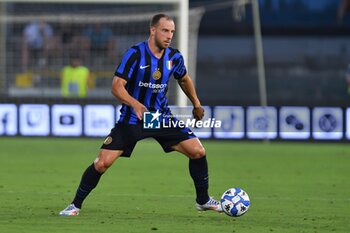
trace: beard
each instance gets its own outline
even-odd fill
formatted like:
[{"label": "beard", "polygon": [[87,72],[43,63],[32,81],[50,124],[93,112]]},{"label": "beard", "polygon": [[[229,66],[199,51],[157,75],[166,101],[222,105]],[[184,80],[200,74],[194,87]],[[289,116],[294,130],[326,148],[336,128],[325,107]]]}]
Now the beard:
[{"label": "beard", "polygon": [[155,38],[155,43],[157,47],[161,49],[165,49],[169,47],[170,43],[169,41],[169,45],[165,45],[164,42],[159,40],[160,39]]}]

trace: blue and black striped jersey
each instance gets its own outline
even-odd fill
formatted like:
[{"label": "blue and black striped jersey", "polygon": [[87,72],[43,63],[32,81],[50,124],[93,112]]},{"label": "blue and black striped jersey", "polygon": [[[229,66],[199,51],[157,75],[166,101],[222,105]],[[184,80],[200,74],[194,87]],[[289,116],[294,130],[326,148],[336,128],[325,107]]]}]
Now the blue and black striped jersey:
[{"label": "blue and black striped jersey", "polygon": [[[165,115],[171,114],[170,112],[166,95],[168,88],[168,82],[172,74],[176,80],[184,77],[187,72],[182,55],[178,50],[170,47],[166,48],[161,58],[159,59],[152,54],[147,41],[145,41],[134,46],[127,50],[115,72],[115,76],[125,79],[127,83],[125,87],[129,94],[145,106],[148,110],[153,111],[159,110],[159,112]],[[136,124],[139,120],[131,107],[123,104],[119,121],[120,122],[131,124]]]}]

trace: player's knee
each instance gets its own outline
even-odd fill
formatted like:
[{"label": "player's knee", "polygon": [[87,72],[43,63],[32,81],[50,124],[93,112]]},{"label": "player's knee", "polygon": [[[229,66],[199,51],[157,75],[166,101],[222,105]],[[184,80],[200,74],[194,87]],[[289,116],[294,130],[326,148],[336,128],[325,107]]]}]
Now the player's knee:
[{"label": "player's knee", "polygon": [[107,160],[102,160],[104,159],[97,158],[94,162],[95,168],[98,172],[102,173],[106,171],[113,163]]},{"label": "player's knee", "polygon": [[189,156],[192,159],[199,159],[205,156],[206,154],[204,147],[200,146],[196,146],[198,147],[194,147],[191,152]]}]

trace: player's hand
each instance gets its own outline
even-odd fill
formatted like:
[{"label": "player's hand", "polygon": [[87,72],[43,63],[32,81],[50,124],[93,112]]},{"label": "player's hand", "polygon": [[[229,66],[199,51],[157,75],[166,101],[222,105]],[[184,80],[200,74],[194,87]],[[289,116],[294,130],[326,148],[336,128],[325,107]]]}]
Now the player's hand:
[{"label": "player's hand", "polygon": [[197,120],[201,120],[204,116],[204,112],[205,112],[203,108],[200,106],[198,107],[194,107],[192,111],[193,117]]},{"label": "player's hand", "polygon": [[144,105],[139,102],[136,102],[132,107],[139,120],[142,120],[143,118],[144,111],[145,112],[149,111],[148,110]]}]

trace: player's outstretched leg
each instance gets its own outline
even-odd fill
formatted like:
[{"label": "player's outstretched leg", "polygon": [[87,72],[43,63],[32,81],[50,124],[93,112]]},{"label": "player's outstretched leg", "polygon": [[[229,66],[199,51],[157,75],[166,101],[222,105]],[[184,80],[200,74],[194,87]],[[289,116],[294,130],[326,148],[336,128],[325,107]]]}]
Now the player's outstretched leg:
[{"label": "player's outstretched leg", "polygon": [[79,212],[81,208],[82,204],[85,199],[89,194],[97,185],[103,173],[98,172],[95,168],[94,163],[93,163],[86,169],[82,177],[74,199],[71,204],[59,213],[62,216],[74,216],[79,215]]},{"label": "player's outstretched leg", "polygon": [[190,159],[189,166],[189,168],[190,174],[194,182],[196,193],[197,198],[196,199],[196,209],[200,211],[212,210],[220,212],[222,212],[222,210],[220,202],[214,199],[208,195],[209,181],[208,171],[208,167],[207,162],[205,154],[204,156],[198,159]]},{"label": "player's outstretched leg", "polygon": [[220,202],[214,199],[208,195],[209,182],[208,167],[205,151],[204,147],[203,147],[198,138],[193,138],[183,141],[176,145],[171,148],[189,157],[189,170],[191,177],[193,180],[196,192],[196,209],[202,211],[208,210],[212,210],[222,212],[222,210]]},{"label": "player's outstretched leg", "polygon": [[81,179],[79,186],[75,195],[74,199],[70,205],[66,208],[60,212],[60,215],[65,216],[71,216],[78,215],[84,200],[89,194],[97,185],[102,175],[115,161],[119,156],[123,154],[123,150],[113,150],[101,149],[99,155],[95,160],[85,171]]},{"label": "player's outstretched leg", "polygon": [[82,177],[74,199],[70,205],[59,213],[62,216],[71,216],[78,215],[81,208],[82,204],[85,199],[89,194],[97,185],[102,175],[115,161],[124,152],[121,150],[111,150],[101,149],[99,155],[94,162],[94,163],[89,166],[85,171]]}]

